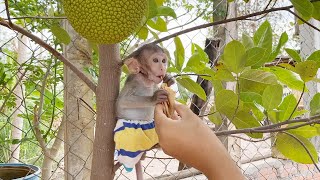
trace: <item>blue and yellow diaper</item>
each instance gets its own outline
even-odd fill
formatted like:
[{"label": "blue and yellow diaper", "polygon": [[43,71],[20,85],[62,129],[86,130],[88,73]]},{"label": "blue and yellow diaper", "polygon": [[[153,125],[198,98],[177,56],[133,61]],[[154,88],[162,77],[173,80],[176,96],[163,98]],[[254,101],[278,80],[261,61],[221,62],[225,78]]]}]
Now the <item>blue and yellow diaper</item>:
[{"label": "blue and yellow diaper", "polygon": [[131,120],[119,119],[114,130],[114,137],[116,153],[117,158],[120,163],[124,165],[125,169],[130,172],[138,161],[140,160],[144,152],[150,149],[158,143],[158,137],[155,130],[154,120],[148,121]]}]

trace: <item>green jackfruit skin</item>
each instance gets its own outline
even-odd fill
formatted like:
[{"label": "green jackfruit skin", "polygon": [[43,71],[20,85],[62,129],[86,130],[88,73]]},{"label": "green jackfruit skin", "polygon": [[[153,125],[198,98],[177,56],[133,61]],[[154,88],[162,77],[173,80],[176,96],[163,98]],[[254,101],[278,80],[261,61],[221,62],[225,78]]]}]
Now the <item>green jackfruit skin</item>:
[{"label": "green jackfruit skin", "polygon": [[68,20],[72,26],[80,35],[93,42],[100,44],[112,44],[117,43],[122,41],[132,34],[136,29],[140,25],[143,18],[146,13],[148,5],[148,0],[63,0],[63,7]]}]

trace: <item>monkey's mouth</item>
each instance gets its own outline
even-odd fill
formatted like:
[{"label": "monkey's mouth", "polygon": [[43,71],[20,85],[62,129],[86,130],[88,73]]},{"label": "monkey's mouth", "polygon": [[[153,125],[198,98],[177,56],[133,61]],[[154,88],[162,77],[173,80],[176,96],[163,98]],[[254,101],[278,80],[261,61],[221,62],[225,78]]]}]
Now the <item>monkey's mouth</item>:
[{"label": "monkey's mouth", "polygon": [[165,76],[161,75],[156,77],[158,77],[158,78],[162,80],[164,77]]}]

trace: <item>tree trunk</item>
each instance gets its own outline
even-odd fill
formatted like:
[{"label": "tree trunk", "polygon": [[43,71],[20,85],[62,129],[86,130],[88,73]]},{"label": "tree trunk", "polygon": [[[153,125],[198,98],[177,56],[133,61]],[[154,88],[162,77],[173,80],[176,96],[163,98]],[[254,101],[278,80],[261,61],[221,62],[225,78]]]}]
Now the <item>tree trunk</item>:
[{"label": "tree trunk", "polygon": [[[62,143],[63,143],[63,135],[65,131],[65,120],[63,120],[60,125],[57,135],[51,148],[48,148],[42,147],[43,154],[45,155],[44,158],[41,169],[41,179],[44,180],[48,180],[51,178],[52,174],[52,168],[54,161],[58,154]],[[37,138],[42,138],[42,137],[41,136]],[[37,134],[41,134],[40,132]],[[44,140],[42,139],[43,141],[44,143]]]},{"label": "tree trunk", "polygon": [[[22,83],[16,87],[13,92],[13,95],[14,93],[16,97],[15,104],[16,104],[15,111],[13,115],[11,134],[11,139],[21,140],[22,136],[23,122],[23,118],[17,116],[22,112],[24,112],[24,107],[22,104],[22,95],[24,87]],[[17,56],[17,61],[20,65],[21,64],[25,62],[27,58],[27,46],[26,46],[28,39],[26,36],[20,34],[18,35]],[[20,141],[19,143],[11,145],[10,150],[11,154],[9,162],[12,163],[18,163],[20,158]],[[20,77],[22,69],[17,73]]]},{"label": "tree trunk", "polygon": [[115,104],[119,93],[120,81],[121,69],[120,62],[120,53],[118,44],[114,44],[110,45],[99,45],[99,77],[96,94],[97,112],[96,128],[94,144],[93,155],[93,160],[91,176],[91,180],[112,180],[114,176],[113,170],[114,162],[114,152],[115,146],[113,138],[113,130],[115,126],[116,122],[116,113]]},{"label": "tree trunk", "polygon": [[[65,160],[64,158],[65,170],[65,179],[69,180],[74,179],[89,179],[90,177],[94,132],[94,113],[91,109],[93,106],[93,100],[94,94],[86,84],[71,70],[66,65],[64,68],[64,81],[65,87],[64,102],[64,110],[65,114],[64,118],[65,122],[64,148]],[[71,37],[71,43],[64,48],[65,56],[80,70],[91,66],[91,49],[88,42],[83,38],[77,34],[67,21],[64,21],[64,26]]]}]

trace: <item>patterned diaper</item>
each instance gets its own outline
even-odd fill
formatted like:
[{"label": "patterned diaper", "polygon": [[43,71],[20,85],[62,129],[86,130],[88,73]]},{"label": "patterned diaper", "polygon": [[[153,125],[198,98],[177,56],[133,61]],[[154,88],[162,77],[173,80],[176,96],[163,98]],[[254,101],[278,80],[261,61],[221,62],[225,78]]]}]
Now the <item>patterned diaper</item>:
[{"label": "patterned diaper", "polygon": [[115,151],[118,161],[123,164],[125,168],[128,172],[132,171],[132,170],[135,165],[141,158],[144,152],[150,149],[158,143],[158,137],[155,130],[154,120],[147,121],[131,120],[119,119],[114,130]]}]

